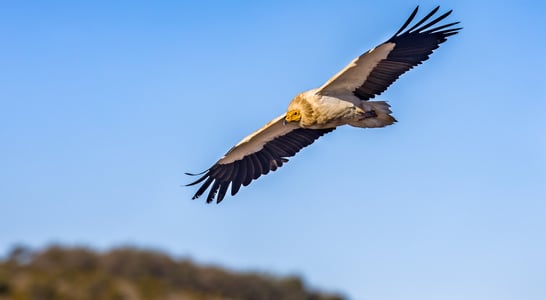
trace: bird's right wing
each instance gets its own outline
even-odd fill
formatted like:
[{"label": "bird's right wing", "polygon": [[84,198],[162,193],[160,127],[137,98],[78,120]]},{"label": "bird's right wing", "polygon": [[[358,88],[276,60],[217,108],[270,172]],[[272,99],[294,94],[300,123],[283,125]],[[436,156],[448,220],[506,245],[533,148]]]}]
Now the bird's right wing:
[{"label": "bird's right wing", "polygon": [[199,174],[185,174],[192,175],[203,175],[188,186],[204,182],[192,198],[195,199],[199,197],[212,185],[206,200],[208,204],[216,198],[217,204],[222,201],[231,183],[231,195],[235,195],[239,190],[241,185],[246,186],[259,177],[266,174],[270,171],[274,171],[288,161],[287,157],[293,156],[303,148],[311,144],[321,136],[334,130],[336,128],[320,129],[311,129],[301,128],[293,123],[284,123],[285,113],[270,122],[257,131],[246,137],[229,151],[209,169]]}]

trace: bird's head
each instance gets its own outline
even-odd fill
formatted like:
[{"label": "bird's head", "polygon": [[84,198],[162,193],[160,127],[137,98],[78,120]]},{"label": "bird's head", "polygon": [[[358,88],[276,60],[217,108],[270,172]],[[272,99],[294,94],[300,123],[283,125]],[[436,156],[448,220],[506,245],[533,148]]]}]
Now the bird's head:
[{"label": "bird's head", "polygon": [[305,93],[301,93],[294,98],[289,105],[284,119],[284,123],[297,123],[301,127],[306,127],[312,125],[314,122],[312,106],[309,102]]},{"label": "bird's head", "polygon": [[287,122],[299,122],[301,119],[301,112],[297,109],[291,109],[286,113],[285,120]]}]

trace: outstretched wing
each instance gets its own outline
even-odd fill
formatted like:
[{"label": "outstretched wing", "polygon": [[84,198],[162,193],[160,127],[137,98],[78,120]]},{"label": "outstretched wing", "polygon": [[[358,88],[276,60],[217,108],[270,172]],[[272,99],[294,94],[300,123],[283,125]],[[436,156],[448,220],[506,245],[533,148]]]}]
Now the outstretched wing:
[{"label": "outstretched wing", "polygon": [[192,199],[200,198],[211,185],[206,201],[210,204],[216,196],[217,204],[222,201],[231,184],[231,195],[235,195],[239,190],[241,185],[246,186],[259,177],[277,169],[288,161],[287,157],[293,156],[303,148],[311,144],[321,136],[334,130],[336,128],[320,129],[305,129],[291,123],[284,124],[284,114],[270,122],[260,129],[245,138],[230,150],[218,161],[212,167],[200,174],[186,174],[195,176],[203,175],[198,179],[187,186],[195,185],[204,182],[195,194]]},{"label": "outstretched wing", "polygon": [[439,5],[410,28],[406,30],[415,17],[418,11],[417,6],[410,16],[399,30],[387,41],[363,54],[354,60],[316,91],[323,95],[334,95],[353,94],[362,100],[368,100],[380,94],[384,91],[405,72],[427,60],[432,52],[451,35],[457,34],[461,28],[453,28],[459,21],[433,27],[451,14],[451,10],[429,21],[439,10]]}]

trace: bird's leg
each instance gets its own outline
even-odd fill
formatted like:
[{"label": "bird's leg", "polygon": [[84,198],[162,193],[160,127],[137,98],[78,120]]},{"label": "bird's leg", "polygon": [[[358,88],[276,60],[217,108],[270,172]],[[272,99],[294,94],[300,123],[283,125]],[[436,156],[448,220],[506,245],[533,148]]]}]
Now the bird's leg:
[{"label": "bird's leg", "polygon": [[364,111],[363,109],[357,107],[356,114],[359,121],[369,118],[373,118],[377,117],[377,114],[375,110]]}]

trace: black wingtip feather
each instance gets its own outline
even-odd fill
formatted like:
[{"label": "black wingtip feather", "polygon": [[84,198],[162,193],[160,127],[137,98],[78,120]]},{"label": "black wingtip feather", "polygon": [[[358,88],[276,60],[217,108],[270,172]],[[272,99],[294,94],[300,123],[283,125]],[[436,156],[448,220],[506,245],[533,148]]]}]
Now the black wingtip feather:
[{"label": "black wingtip feather", "polygon": [[207,178],[207,179],[198,190],[192,198],[192,200],[194,200],[200,197],[206,190],[210,185],[213,182],[214,178],[210,177]]},{"label": "black wingtip feather", "polygon": [[203,174],[210,170],[211,169],[206,169],[208,170],[205,170],[199,173],[192,173],[186,172],[183,174],[190,176],[198,176]]},{"label": "black wingtip feather", "polygon": [[220,186],[219,191],[218,189],[217,204],[218,204],[224,199],[226,192],[229,186],[229,182],[223,182]]},{"label": "black wingtip feather", "polygon": [[444,19],[452,13],[452,10],[450,10],[439,17],[420,27],[417,31],[417,32],[421,32],[429,28]]},{"label": "black wingtip feather", "polygon": [[400,33],[412,22],[418,11],[419,7],[420,6],[416,6],[416,7],[408,18],[405,22],[400,28],[393,36],[394,37],[398,35]]},{"label": "black wingtip feather", "polygon": [[420,32],[423,34],[428,34],[441,33],[440,30],[445,28],[450,27],[461,23],[459,22],[454,22],[450,23],[443,25],[430,29]]},{"label": "black wingtip feather", "polygon": [[413,26],[404,33],[409,33],[416,29],[419,26],[425,22],[433,15],[438,11],[440,7],[438,6],[436,7],[424,17]]},{"label": "black wingtip feather", "polygon": [[[197,184],[201,182],[206,179],[209,175],[209,173],[208,173],[204,175],[195,181],[188,184],[185,185],[187,186],[192,186]],[[193,176],[197,176],[200,174],[192,175],[194,174],[188,174],[188,175]],[[201,173],[202,174],[205,172]]]},{"label": "black wingtip feather", "polygon": [[221,181],[217,180],[215,180],[207,196],[206,203],[211,203],[214,199],[217,194],[219,188],[221,184]]},{"label": "black wingtip feather", "polygon": [[455,32],[447,32],[443,34],[445,36],[443,37],[448,37],[459,33],[458,31],[453,31]]}]

